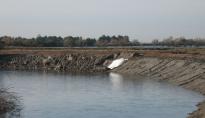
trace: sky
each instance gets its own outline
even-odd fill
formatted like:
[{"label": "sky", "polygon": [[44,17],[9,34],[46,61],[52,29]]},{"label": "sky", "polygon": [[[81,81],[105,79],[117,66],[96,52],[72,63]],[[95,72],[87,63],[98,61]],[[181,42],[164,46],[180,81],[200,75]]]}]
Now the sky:
[{"label": "sky", "polygon": [[7,35],[12,36],[35,37],[39,34],[43,35],[70,36],[68,35],[96,38],[104,34],[109,35],[126,35],[130,36],[130,39],[137,39],[143,42],[148,42],[154,39],[162,39],[171,36],[177,37],[184,36],[188,38],[205,37],[205,0],[0,0],[0,36]]}]

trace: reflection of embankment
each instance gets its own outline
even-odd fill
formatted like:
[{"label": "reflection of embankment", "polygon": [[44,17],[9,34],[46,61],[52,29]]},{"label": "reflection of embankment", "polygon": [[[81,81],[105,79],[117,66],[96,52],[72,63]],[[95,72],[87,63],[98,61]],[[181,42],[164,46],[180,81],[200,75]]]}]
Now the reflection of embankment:
[{"label": "reflection of embankment", "polygon": [[12,116],[18,117],[21,109],[20,105],[20,101],[19,100],[14,94],[15,93],[11,93],[9,92],[5,89],[0,89],[0,117],[3,118],[10,118]]}]

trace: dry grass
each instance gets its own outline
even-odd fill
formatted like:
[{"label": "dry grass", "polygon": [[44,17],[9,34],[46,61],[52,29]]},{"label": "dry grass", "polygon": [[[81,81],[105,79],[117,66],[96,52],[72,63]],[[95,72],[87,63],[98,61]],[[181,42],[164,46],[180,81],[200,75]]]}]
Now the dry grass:
[{"label": "dry grass", "polygon": [[10,113],[14,115],[15,114],[21,110],[19,98],[15,96],[15,93],[8,92],[8,89],[2,89],[1,87],[0,92],[0,114]]},{"label": "dry grass", "polygon": [[145,55],[143,56],[154,57],[178,58],[182,58],[195,59],[204,60],[205,58],[205,48],[167,48],[163,49],[136,48],[6,48],[0,50],[0,56],[7,55],[30,55],[47,56],[51,56],[56,57],[65,55],[70,53],[75,54],[82,54],[99,56],[107,54],[120,53],[124,52],[125,53],[137,52],[142,53]]}]

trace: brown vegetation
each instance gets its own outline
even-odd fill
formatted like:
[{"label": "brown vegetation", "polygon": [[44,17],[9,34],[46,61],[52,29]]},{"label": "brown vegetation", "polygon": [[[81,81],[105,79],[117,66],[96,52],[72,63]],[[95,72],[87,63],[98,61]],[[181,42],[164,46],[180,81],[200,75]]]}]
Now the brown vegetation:
[{"label": "brown vegetation", "polygon": [[2,89],[1,87],[0,92],[0,115],[10,112],[14,112],[12,113],[20,111],[19,99],[12,93],[8,92],[6,89]]}]

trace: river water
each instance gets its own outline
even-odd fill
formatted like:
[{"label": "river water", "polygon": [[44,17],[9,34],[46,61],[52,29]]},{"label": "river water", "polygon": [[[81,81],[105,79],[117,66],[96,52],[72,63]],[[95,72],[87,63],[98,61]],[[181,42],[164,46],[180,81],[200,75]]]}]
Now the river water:
[{"label": "river water", "polygon": [[22,118],[184,118],[191,112],[196,109],[195,105],[204,99],[203,95],[163,82],[159,82],[137,76],[135,77],[124,76],[113,73],[105,74],[77,74],[47,73],[39,72],[5,71],[0,71],[0,87],[10,88],[10,91],[15,92],[19,97],[20,95],[23,108],[20,114]]}]

